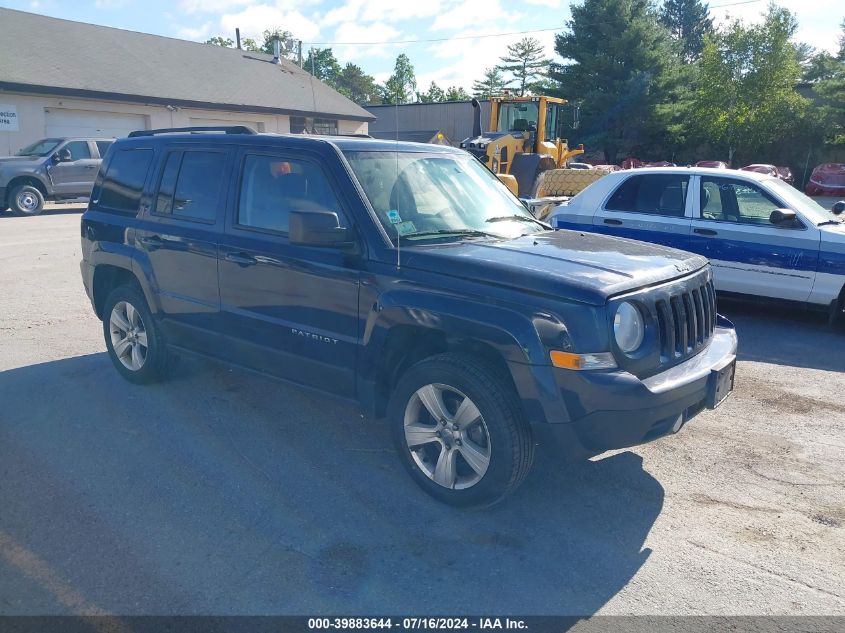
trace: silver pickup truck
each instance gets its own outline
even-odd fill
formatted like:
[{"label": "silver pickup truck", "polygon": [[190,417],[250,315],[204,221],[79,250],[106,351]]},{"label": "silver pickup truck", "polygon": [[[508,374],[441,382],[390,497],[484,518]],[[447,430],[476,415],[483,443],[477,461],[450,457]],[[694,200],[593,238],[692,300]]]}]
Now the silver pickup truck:
[{"label": "silver pickup truck", "polygon": [[114,139],[102,138],[46,138],[29,145],[10,157],[0,157],[0,212],[9,208],[17,215],[29,216],[41,213],[45,202],[80,198],[89,196],[102,159]]}]

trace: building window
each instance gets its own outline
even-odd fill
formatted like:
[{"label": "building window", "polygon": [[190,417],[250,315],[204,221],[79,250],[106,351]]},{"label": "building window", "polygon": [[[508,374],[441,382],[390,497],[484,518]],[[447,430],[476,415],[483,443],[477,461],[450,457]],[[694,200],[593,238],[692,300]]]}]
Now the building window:
[{"label": "building window", "polygon": [[338,120],[332,119],[305,117],[290,117],[290,132],[296,134],[336,135],[338,134]]}]

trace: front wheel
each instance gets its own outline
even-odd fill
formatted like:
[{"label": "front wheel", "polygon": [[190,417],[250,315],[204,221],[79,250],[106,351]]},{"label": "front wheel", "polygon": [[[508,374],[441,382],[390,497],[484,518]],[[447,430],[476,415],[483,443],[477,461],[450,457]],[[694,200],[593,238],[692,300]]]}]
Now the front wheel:
[{"label": "front wheel", "polygon": [[133,285],[124,285],[113,290],[106,300],[103,313],[104,337],[109,355],[115,367],[124,378],[135,383],[150,383],[162,380],[166,374],[167,349],[158,325],[155,321],[140,290]]},{"label": "front wheel", "polygon": [[30,185],[23,185],[14,188],[10,193],[10,203],[12,212],[16,215],[21,216],[34,216],[40,214],[43,209],[45,201],[42,193],[37,187]]},{"label": "front wheel", "polygon": [[418,485],[438,500],[455,506],[481,506],[492,505],[517,488],[528,473],[533,459],[533,441],[514,390],[505,378],[478,359],[447,353],[426,359],[409,369],[399,382],[391,400],[388,411],[394,440],[404,465]]}]

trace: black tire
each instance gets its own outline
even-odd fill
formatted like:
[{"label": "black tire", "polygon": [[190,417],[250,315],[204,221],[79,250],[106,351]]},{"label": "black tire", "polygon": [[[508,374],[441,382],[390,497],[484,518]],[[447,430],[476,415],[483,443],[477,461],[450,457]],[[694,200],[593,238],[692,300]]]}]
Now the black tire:
[{"label": "black tire", "polygon": [[43,210],[45,200],[43,194],[37,187],[28,184],[15,187],[11,191],[9,195],[9,204],[13,213],[18,216],[32,216],[39,215]]},{"label": "black tire", "polygon": [[[165,341],[158,324],[153,317],[141,290],[135,285],[123,285],[112,290],[105,302],[103,312],[103,332],[109,356],[118,372],[128,381],[139,384],[146,384],[164,380],[167,376],[168,354]],[[117,304],[127,304],[135,310],[146,337],[146,345],[143,362],[137,370],[125,365],[115,350],[112,332],[112,316]]]},{"label": "black tire", "polygon": [[[496,503],[515,490],[527,476],[533,460],[534,446],[529,425],[525,419],[517,396],[510,381],[479,359],[454,353],[444,353],[426,359],[413,366],[402,376],[391,397],[388,407],[388,419],[395,444],[401,460],[415,482],[430,495],[446,504],[465,507],[483,507]],[[423,410],[420,406],[411,410],[418,390],[428,385],[437,385],[455,390],[475,404],[481,415],[477,424],[483,424],[487,440],[484,444],[489,454],[489,464],[478,482],[462,489],[448,488],[434,481],[432,477],[420,468],[405,438],[405,425],[406,411]],[[463,456],[461,442],[450,438],[445,443],[435,439],[427,445],[437,451],[443,451],[448,442],[454,442],[453,449],[460,452],[457,469],[463,468],[472,477],[476,476]],[[428,465],[435,467],[432,459]]]},{"label": "black tire", "polygon": [[837,300],[835,300],[831,306],[829,314],[829,327],[835,331],[845,332],[845,288],[844,286]]}]

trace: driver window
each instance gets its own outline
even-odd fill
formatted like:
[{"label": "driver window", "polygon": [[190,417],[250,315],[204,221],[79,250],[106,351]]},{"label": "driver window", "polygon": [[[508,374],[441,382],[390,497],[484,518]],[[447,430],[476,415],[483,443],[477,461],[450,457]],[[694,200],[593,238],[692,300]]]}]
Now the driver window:
[{"label": "driver window", "polygon": [[320,167],[308,161],[265,155],[246,155],[243,163],[237,222],[240,226],[286,233],[289,228],[289,216],[292,211],[330,211],[338,214],[341,225],[345,222],[338,199],[331,185]]},{"label": "driver window", "polygon": [[546,111],[545,132],[544,140],[552,142],[555,141],[558,129],[558,119],[560,108],[555,104],[549,104]]},{"label": "driver window", "polygon": [[705,177],[701,178],[701,218],[710,220],[759,225],[770,225],[769,217],[774,210],[782,207],[774,199],[754,184],[749,182],[722,178]]},{"label": "driver window", "polygon": [[73,141],[66,144],[63,149],[69,150],[71,155],[70,161],[74,161],[84,159],[90,159],[91,157],[90,149],[86,141]]}]

